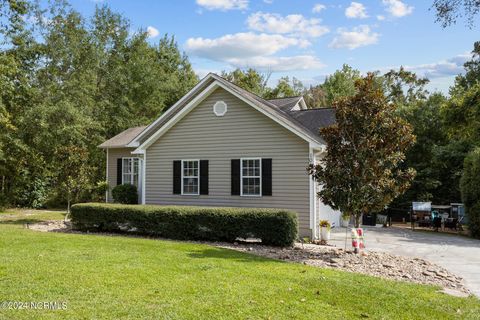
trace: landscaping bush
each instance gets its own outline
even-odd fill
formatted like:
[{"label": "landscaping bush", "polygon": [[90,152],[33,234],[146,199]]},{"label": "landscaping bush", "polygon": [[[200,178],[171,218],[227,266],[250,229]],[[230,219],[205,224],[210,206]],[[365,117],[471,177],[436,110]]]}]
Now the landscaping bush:
[{"label": "landscaping bush", "polygon": [[138,234],[149,235],[182,240],[200,240],[233,242],[238,238],[260,238],[265,245],[286,246],[292,245],[297,236],[297,218],[294,212],[281,209],[225,208],[135,205],[88,203],[74,205],[71,209],[71,216],[73,228],[78,230],[87,231],[114,232],[129,232]]},{"label": "landscaping bush", "polygon": [[129,184],[120,184],[122,185],[118,185],[112,189],[112,195],[113,199],[116,203],[125,204],[137,204],[138,202],[138,195],[136,186]]},{"label": "landscaping bush", "polygon": [[460,183],[460,188],[468,219],[468,225],[471,236],[480,239],[480,148],[477,148],[467,155],[464,161],[464,167]]}]

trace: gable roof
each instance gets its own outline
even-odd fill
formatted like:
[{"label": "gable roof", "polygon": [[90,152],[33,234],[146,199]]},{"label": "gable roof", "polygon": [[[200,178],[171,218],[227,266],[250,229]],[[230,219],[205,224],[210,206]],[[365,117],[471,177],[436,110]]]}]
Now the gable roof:
[{"label": "gable roof", "polygon": [[146,127],[147,126],[141,126],[137,127],[129,128],[120,133],[99,145],[100,148],[120,148],[125,147],[143,131]]},{"label": "gable roof", "polygon": [[275,105],[284,111],[291,111],[295,108],[303,101],[303,97],[301,96],[296,96],[292,97],[286,97],[282,98],[270,99],[268,101]]},{"label": "gable roof", "polygon": [[143,127],[132,128],[138,130],[135,137],[131,138],[134,132],[127,130],[100,145],[105,148],[111,145],[110,141],[125,133],[125,137],[117,138],[123,142],[129,139],[131,140],[124,146],[137,148],[136,152],[141,152],[142,149],[147,148],[155,140],[159,137],[159,131],[166,131],[184,116],[185,108],[194,108],[196,104],[200,102],[203,95],[208,94],[218,87],[221,87],[237,97],[307,141],[316,144],[324,144],[324,140],[319,135],[319,126],[326,126],[334,123],[334,113],[333,109],[318,109],[306,110],[305,102],[301,96],[276,99],[266,100],[250,92],[245,90],[215,74],[211,73],[205,77],[191,90],[154,122],[140,130]]}]

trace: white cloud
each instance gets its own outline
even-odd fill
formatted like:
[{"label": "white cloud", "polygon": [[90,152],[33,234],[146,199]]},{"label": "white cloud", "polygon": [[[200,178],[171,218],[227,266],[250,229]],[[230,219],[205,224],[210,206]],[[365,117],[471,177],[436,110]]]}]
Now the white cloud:
[{"label": "white cloud", "polygon": [[159,31],[154,27],[152,26],[148,26],[147,29],[147,33],[149,38],[154,38],[158,36],[159,35]]},{"label": "white cloud", "polygon": [[293,46],[305,47],[311,44],[307,40],[297,39],[280,35],[258,34],[249,32],[245,33],[228,34],[218,38],[213,39],[203,38],[189,38],[186,43],[186,48],[189,52],[198,56],[221,61],[234,58],[242,58],[271,55],[283,49]]},{"label": "white cloud", "polygon": [[278,57],[268,56],[264,57],[262,56],[245,59],[230,59],[228,62],[236,67],[243,68],[247,68],[249,67],[261,70],[266,70],[274,72],[280,71],[307,70],[315,69],[319,69],[325,66],[316,57],[309,55],[297,55],[299,56],[282,57]]},{"label": "white cloud", "polygon": [[378,15],[376,16],[377,20],[382,21],[383,21],[385,20],[385,16],[381,15]]},{"label": "white cloud", "polygon": [[422,76],[424,76],[430,79],[455,76],[464,72],[463,64],[472,58],[470,52],[465,54],[461,54],[449,59],[443,60],[433,63],[427,64],[423,64],[411,66],[403,66],[406,70],[414,72]]},{"label": "white cloud", "polygon": [[318,3],[319,4],[315,4],[312,10],[313,13],[320,13],[321,11],[326,9],[326,6],[322,4]]},{"label": "white cloud", "polygon": [[357,18],[361,19],[366,18],[368,17],[365,6],[361,3],[357,2],[351,2],[350,6],[345,9],[345,16],[349,18]]},{"label": "white cloud", "polygon": [[269,4],[271,4],[275,1],[273,0],[263,0],[264,3]]},{"label": "white cloud", "polygon": [[402,0],[382,0],[383,4],[387,7],[386,10],[390,14],[395,17],[401,17],[406,16],[412,13],[414,9],[414,7],[413,6],[409,6],[401,1]]},{"label": "white cloud", "polygon": [[248,8],[248,5],[249,1],[247,0],[196,0],[196,3],[200,6],[205,8],[208,10],[219,10],[223,11],[232,10],[243,10]]},{"label": "white cloud", "polygon": [[195,56],[219,62],[227,63],[232,66],[241,68],[250,67],[261,69],[266,69],[274,71],[301,70],[319,68],[324,65],[317,58],[311,55],[283,56],[273,56],[280,51],[292,47],[305,47],[311,44],[307,40],[289,37],[278,34],[257,34],[249,32],[247,33],[228,34],[221,37],[212,39],[200,38],[191,38],[187,40],[185,47],[188,53]]},{"label": "white cloud", "polygon": [[320,24],[321,20],[319,19],[309,19],[300,14],[294,14],[283,16],[277,14],[257,12],[248,17],[247,22],[249,29],[262,32],[295,35],[301,37],[319,37],[329,32],[328,28]]},{"label": "white cloud", "polygon": [[366,25],[360,25],[362,26],[355,27],[350,31],[344,28],[337,29],[337,35],[329,45],[329,47],[336,48],[347,48],[351,50],[360,47],[369,45],[374,44],[378,42],[379,34],[371,31],[370,27]]}]

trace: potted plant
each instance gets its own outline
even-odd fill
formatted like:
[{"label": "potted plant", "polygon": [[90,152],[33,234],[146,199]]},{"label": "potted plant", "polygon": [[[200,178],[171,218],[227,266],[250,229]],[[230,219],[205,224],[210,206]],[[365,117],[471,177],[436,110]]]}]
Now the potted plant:
[{"label": "potted plant", "polygon": [[330,239],[330,235],[331,225],[329,221],[327,220],[321,220],[319,223],[321,236],[321,240],[326,242],[327,241]]},{"label": "potted plant", "polygon": [[349,214],[345,213],[343,213],[342,216],[341,226],[343,227],[347,227],[349,226],[350,218],[351,216]]}]

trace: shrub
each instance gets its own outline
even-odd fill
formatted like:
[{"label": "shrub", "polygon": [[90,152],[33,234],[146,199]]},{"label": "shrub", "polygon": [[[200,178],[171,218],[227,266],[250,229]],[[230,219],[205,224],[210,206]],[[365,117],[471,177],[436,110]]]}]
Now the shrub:
[{"label": "shrub", "polygon": [[480,148],[477,148],[467,155],[464,161],[464,167],[460,183],[460,188],[468,219],[468,226],[472,237],[480,238]]},{"label": "shrub", "polygon": [[292,245],[297,236],[297,220],[295,212],[279,209],[229,208],[164,206],[105,204],[88,203],[73,205],[71,211],[71,216],[73,228],[84,231],[125,232],[184,240],[200,240],[233,242],[238,238],[247,238],[252,237],[261,239],[263,244],[279,246],[287,246]]},{"label": "shrub", "polygon": [[112,189],[112,196],[114,201],[118,203],[125,204],[137,204],[138,202],[138,195],[136,186],[129,184],[120,184],[122,185],[118,185]]}]

